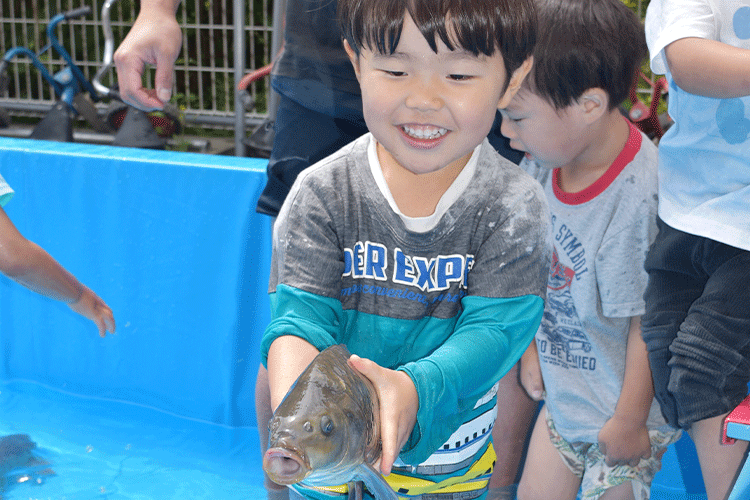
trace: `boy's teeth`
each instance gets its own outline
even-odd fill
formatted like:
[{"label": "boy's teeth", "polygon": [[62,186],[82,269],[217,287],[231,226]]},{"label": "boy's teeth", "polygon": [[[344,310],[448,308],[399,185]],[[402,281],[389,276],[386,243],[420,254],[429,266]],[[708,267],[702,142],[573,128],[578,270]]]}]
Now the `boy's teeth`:
[{"label": "boy's teeth", "polygon": [[408,126],[404,126],[403,129],[407,134],[416,138],[423,139],[434,139],[446,134],[448,129],[442,128],[429,128],[431,129],[413,128]]}]

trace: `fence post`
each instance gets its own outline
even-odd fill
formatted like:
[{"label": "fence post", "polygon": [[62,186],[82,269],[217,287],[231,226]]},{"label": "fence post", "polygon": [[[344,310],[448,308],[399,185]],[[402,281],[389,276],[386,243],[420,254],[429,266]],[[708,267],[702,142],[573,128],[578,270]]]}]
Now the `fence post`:
[{"label": "fence post", "polygon": [[234,0],[234,52],[235,56],[234,65],[234,86],[235,132],[235,156],[245,156],[245,146],[243,140],[245,136],[245,111],[244,106],[240,98],[240,92],[237,88],[237,84],[243,76],[245,71],[245,41],[244,30],[245,8],[245,0]]},{"label": "fence post", "polygon": [[[275,60],[283,43],[283,30],[286,7],[286,0],[274,0],[273,5],[273,27],[272,34],[271,61]],[[269,106],[268,107],[268,117],[271,121],[275,119],[279,98],[278,94],[269,86],[268,97]]]}]

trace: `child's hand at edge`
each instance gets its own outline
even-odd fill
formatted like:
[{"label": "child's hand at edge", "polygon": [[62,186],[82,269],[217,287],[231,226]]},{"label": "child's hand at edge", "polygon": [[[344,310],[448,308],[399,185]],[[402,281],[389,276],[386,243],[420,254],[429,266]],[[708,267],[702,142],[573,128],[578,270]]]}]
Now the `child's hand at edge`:
[{"label": "child's hand at edge", "polygon": [[382,451],[379,468],[383,475],[389,475],[393,464],[410,436],[416,422],[417,413],[419,404],[417,391],[411,379],[406,373],[382,367],[372,361],[353,354],[349,359],[349,364],[372,382],[378,395],[380,406],[380,414]]},{"label": "child's hand at edge", "polygon": [[645,424],[639,424],[631,419],[619,418],[616,414],[606,422],[598,434],[598,442],[600,451],[604,455],[607,466],[612,467],[620,465],[628,465],[636,467],[641,459],[648,459],[651,455],[651,445],[648,430]]},{"label": "child's hand at edge", "polygon": [[537,348],[535,340],[533,340],[525,352],[522,356],[520,361],[519,372],[520,383],[529,396],[535,401],[541,401],[545,395],[543,382]]},{"label": "child's hand at edge", "polygon": [[113,335],[115,332],[115,322],[113,313],[109,306],[91,290],[81,284],[82,290],[81,295],[78,300],[72,303],[68,304],[71,309],[77,313],[93,321],[96,325],[99,331],[100,337],[105,337],[108,329]]}]

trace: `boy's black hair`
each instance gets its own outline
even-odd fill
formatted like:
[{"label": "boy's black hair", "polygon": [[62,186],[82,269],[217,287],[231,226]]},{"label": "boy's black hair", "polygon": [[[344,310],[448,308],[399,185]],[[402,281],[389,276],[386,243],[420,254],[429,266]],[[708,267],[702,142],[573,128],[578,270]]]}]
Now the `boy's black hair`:
[{"label": "boy's black hair", "polygon": [[586,90],[599,87],[608,93],[610,111],[618,106],[627,96],[647,51],[643,25],[633,12],[619,0],[537,0],[537,12],[539,23],[539,37],[534,54],[534,66],[527,82],[534,93],[547,100],[558,110],[577,102]]},{"label": "boy's black hair", "polygon": [[506,88],[512,75],[533,52],[536,39],[536,16],[533,0],[338,0],[338,18],[343,37],[358,56],[362,47],[382,54],[391,54],[396,50],[403,26],[404,16],[408,13],[431,47],[437,53],[437,37],[451,50],[461,48],[476,55],[483,54],[491,57],[498,49],[503,58],[506,71]]}]

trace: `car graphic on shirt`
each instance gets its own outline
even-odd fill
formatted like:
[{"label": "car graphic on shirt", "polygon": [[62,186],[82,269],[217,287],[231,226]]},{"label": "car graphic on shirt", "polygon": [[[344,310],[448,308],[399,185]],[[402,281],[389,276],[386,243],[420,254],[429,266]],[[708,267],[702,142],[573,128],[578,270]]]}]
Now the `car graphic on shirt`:
[{"label": "car graphic on shirt", "polygon": [[548,337],[549,341],[561,345],[568,352],[577,351],[590,352],[592,347],[587,337],[582,330],[580,322],[571,293],[571,288],[576,272],[559,261],[558,254],[554,250],[550,273],[550,277],[548,285],[547,300],[540,330]]}]

